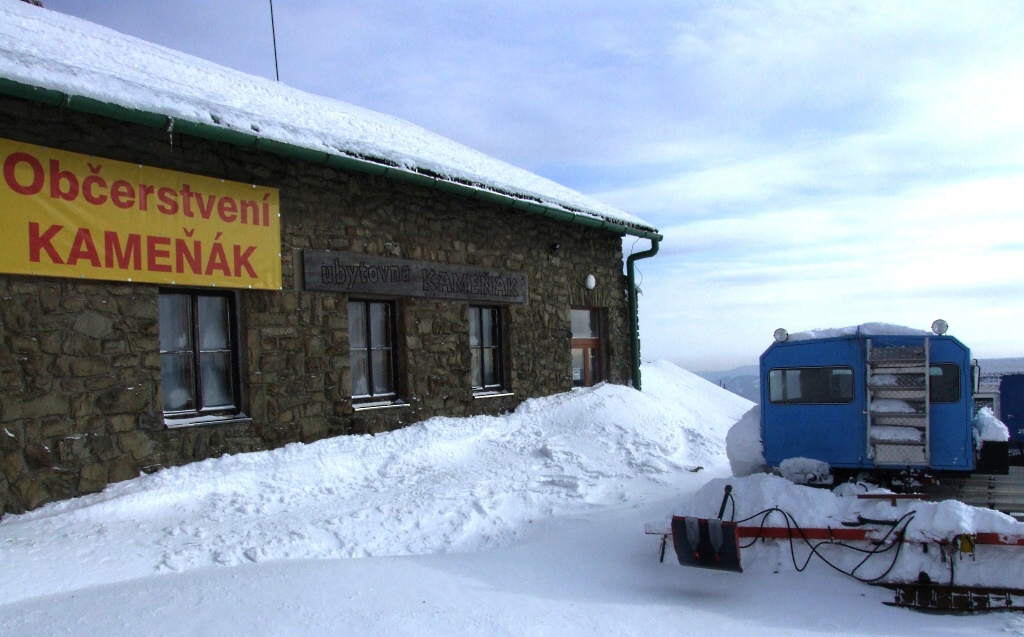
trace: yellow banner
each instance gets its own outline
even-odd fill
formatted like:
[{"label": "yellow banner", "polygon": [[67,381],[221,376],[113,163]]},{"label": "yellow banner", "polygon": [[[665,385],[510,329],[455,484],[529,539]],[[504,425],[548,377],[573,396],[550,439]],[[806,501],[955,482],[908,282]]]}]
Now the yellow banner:
[{"label": "yellow banner", "polygon": [[265,289],[281,289],[279,190],[77,154],[0,139],[0,232],[4,243],[0,250],[0,272],[35,275],[198,286]]}]

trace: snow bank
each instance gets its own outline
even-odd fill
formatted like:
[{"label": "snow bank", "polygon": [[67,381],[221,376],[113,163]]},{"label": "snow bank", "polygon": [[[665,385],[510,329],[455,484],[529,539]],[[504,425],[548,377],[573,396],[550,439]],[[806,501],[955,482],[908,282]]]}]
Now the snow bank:
[{"label": "snow bank", "polygon": [[[860,519],[879,520],[909,520],[905,536],[910,543],[903,546],[894,564],[895,550],[874,556],[856,573],[867,580],[885,573],[884,581],[916,581],[921,573],[940,583],[948,583],[952,564],[956,584],[1000,586],[1019,588],[1024,580],[1024,560],[1019,547],[977,545],[975,555],[955,555],[951,563],[932,543],[926,552],[920,543],[951,539],[960,534],[993,533],[1012,538],[1024,538],[1024,524],[996,511],[968,506],[956,501],[934,502],[900,500],[894,505],[888,499],[859,499],[850,484],[841,485],[835,491],[797,485],[781,477],[762,474],[739,478],[712,480],[673,513],[680,516],[713,517],[719,512],[726,484],[732,486],[733,501],[726,510],[726,519],[741,521],[743,526],[760,526],[764,511],[777,508],[790,514],[801,528],[839,528],[858,523]],[[755,542],[740,553],[745,571],[762,572],[794,569],[789,543],[785,541]],[[864,554],[833,544],[822,544],[818,550],[831,561],[849,572],[864,559]],[[787,527],[782,513],[774,512],[766,520],[768,526]],[[798,541],[795,546],[798,563],[802,564],[809,554],[806,544]],[[889,491],[877,490],[872,493],[885,494]],[[867,487],[860,485],[861,492],[867,492]],[[882,536],[888,528],[880,527]]]},{"label": "snow bank", "polygon": [[766,469],[766,464],[763,454],[763,446],[761,438],[760,425],[761,410],[759,405],[755,405],[746,413],[742,417],[727,433],[726,444],[727,455],[733,475],[740,477],[762,472]]},{"label": "snow bank", "polygon": [[974,438],[977,443],[979,449],[982,441],[1004,442],[1008,441],[1010,437],[1008,427],[994,415],[993,410],[989,407],[984,407],[978,411],[973,420],[973,426],[975,434]]},{"label": "snow bank", "polygon": [[610,384],[525,402],[513,413],[501,417],[437,418],[377,437],[340,437],[306,445],[294,444],[277,450],[208,460],[109,486],[102,493],[48,505],[29,513],[0,519],[0,560],[14,577],[0,578],[0,602],[165,572],[284,559],[384,556],[472,551],[507,545],[525,536],[536,520],[578,514],[608,505],[642,502],[648,492],[698,467],[724,466],[724,438],[730,426],[748,409],[751,403],[666,362],[644,365],[644,392]]},{"label": "snow bank", "polygon": [[779,474],[784,478],[796,484],[808,484],[829,485],[833,481],[830,465],[822,461],[808,458],[794,457],[782,461],[778,468]]},{"label": "snow bank", "polygon": [[557,207],[573,213],[649,230],[655,228],[632,215],[556,183],[473,150],[400,119],[327,98],[311,95],[277,82],[251,76],[66,15],[10,0],[0,2],[0,76],[17,82],[182,120],[223,128],[332,155],[365,158],[376,163],[429,174]]}]

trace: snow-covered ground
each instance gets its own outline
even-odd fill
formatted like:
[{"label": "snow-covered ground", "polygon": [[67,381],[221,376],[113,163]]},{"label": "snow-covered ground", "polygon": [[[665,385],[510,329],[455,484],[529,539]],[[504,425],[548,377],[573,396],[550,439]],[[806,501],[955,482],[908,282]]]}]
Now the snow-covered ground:
[{"label": "snow-covered ground", "polygon": [[[611,384],[528,402],[506,416],[432,420],[384,436],[339,438],[267,452],[220,458],[116,484],[100,493],[0,520],[0,635],[648,635],[667,634],[764,635],[1024,635],[1024,615],[999,614],[959,617],[929,615],[883,606],[892,593],[855,582],[815,562],[802,574],[762,551],[744,555],[744,575],[681,568],[671,555],[658,563],[658,537],[644,535],[644,523],[690,507],[711,517],[728,471],[725,434],[752,404],[668,363],[644,366],[644,393]],[[767,475],[733,480],[741,510],[762,505],[754,496],[778,490],[796,515],[841,516],[827,490],[799,497]],[[1021,558],[1013,554],[1005,567],[1019,567]]]}]

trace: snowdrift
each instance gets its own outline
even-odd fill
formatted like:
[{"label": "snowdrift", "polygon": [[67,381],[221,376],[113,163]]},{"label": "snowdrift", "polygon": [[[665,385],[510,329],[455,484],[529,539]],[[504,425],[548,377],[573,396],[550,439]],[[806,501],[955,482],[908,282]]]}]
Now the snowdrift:
[{"label": "snowdrift", "polygon": [[0,521],[0,555],[7,573],[18,573],[0,582],[0,602],[165,572],[272,560],[406,555],[478,550],[506,545],[525,536],[536,520],[576,514],[645,497],[651,489],[699,466],[725,466],[725,432],[752,404],[667,362],[644,366],[644,393],[611,384],[525,402],[513,413],[498,417],[436,418],[378,437],[342,437],[270,451],[213,459],[112,485],[101,493],[51,505]]}]

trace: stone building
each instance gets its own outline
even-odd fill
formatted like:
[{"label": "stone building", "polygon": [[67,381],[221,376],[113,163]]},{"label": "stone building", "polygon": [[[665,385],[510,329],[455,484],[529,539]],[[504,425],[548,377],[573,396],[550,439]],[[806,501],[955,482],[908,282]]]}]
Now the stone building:
[{"label": "stone building", "polygon": [[[396,119],[305,93],[151,45],[83,21],[18,2],[0,5],[0,225],[5,246],[0,263],[0,509],[17,513],[50,501],[102,490],[108,484],[166,467],[225,454],[262,450],[344,434],[380,433],[437,415],[459,416],[509,411],[524,400],[602,381],[639,384],[632,260],[655,254],[660,236],[653,227],[626,213]],[[632,256],[623,275],[622,236],[649,238],[652,249]]]}]

